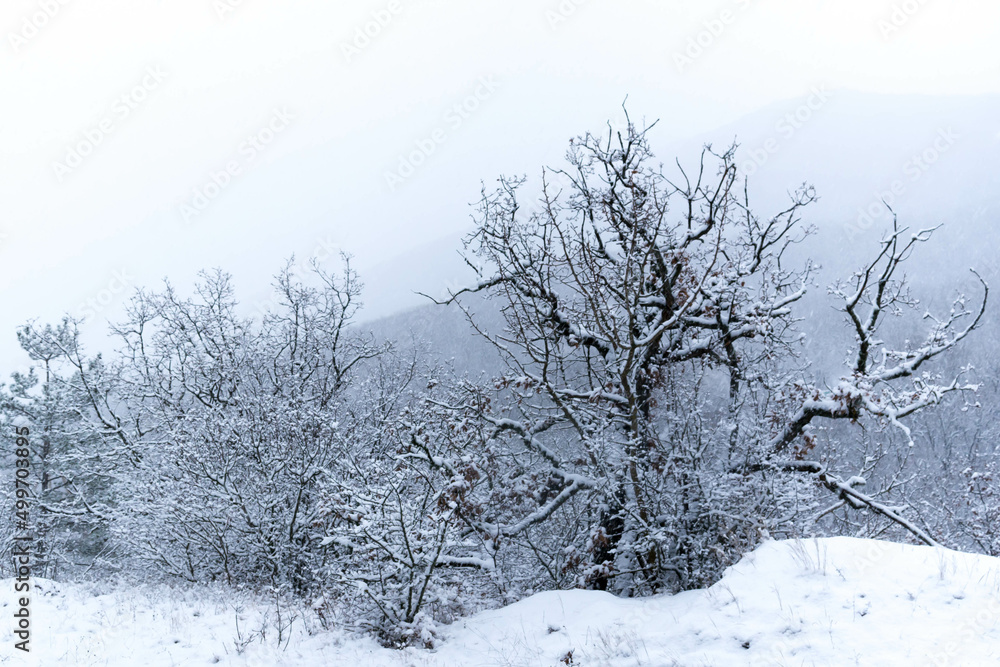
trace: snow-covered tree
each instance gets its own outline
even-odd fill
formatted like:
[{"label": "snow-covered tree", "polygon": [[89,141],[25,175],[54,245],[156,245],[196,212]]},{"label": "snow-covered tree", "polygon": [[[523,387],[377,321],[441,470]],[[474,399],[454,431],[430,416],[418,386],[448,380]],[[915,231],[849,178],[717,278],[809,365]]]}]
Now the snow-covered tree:
[{"label": "snow-covered tree", "polygon": [[[801,223],[799,214],[816,198],[808,186],[796,190],[787,208],[764,218],[754,212],[734,158],[735,147],[719,153],[707,146],[696,169],[669,176],[654,162],[645,131],[629,124],[628,131],[573,140],[565,169],[543,171],[539,201],[525,210],[521,197],[526,178],[502,178],[496,192],[483,191],[475,231],[466,240],[466,260],[477,274],[473,286],[452,293],[449,304],[472,292],[483,294],[501,310],[507,324],[502,331],[479,329],[505,358],[510,371],[501,381],[506,399],[488,405],[465,403],[449,407],[493,424],[492,449],[510,453],[514,473],[533,487],[535,501],[518,517],[479,528],[499,539],[530,544],[544,567],[574,568],[583,584],[630,595],[702,584],[768,532],[795,531],[802,518],[820,509],[817,487],[834,492],[838,504],[874,512],[904,526],[924,542],[934,541],[925,531],[860,489],[866,480],[829,469],[812,428],[821,420],[867,420],[896,427],[910,440],[904,419],[951,393],[974,389],[957,378],[943,381],[926,370],[927,362],[953,348],[977,326],[986,303],[971,310],[962,296],[944,319],[933,319],[925,342],[892,346],[879,337],[883,320],[913,306],[899,267],[933,230],[910,233],[898,227],[880,243],[874,260],[850,279],[831,288],[855,336],[855,354],[842,380],[831,387],[817,384],[804,372],[795,308],[813,281],[809,262],[793,269],[790,250],[812,230]],[[558,545],[546,539],[568,525],[579,526],[570,545]],[[571,501],[583,498],[574,512],[564,511]]]},{"label": "snow-covered tree", "polygon": [[81,571],[92,566],[107,544],[107,530],[110,513],[107,505],[111,471],[102,459],[103,445],[101,438],[90,426],[87,394],[80,387],[80,376],[71,358],[78,349],[78,333],[73,321],[66,319],[56,326],[23,326],[17,332],[19,343],[31,362],[27,372],[14,373],[9,386],[0,389],[0,408],[6,424],[25,423],[30,429],[29,448],[32,519],[31,530],[34,537],[35,571],[39,576],[51,577]]}]

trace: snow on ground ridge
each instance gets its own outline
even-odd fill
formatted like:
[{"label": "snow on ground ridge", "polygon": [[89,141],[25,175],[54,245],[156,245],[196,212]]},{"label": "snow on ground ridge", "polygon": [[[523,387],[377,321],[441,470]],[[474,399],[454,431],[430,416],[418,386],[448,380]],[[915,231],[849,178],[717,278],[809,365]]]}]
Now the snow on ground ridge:
[{"label": "snow on ground ridge", "polygon": [[[6,630],[0,665],[327,665],[415,667],[499,665],[530,666],[597,665],[602,667],[784,665],[1000,665],[1000,559],[934,548],[848,538],[829,538],[805,541],[768,541],[728,570],[722,580],[708,589],[642,599],[620,599],[606,593],[578,590],[543,592],[502,609],[480,613],[446,628],[442,644],[433,651],[415,648],[398,651],[381,648],[373,640],[346,633],[322,631],[315,619],[293,618],[291,639],[278,647],[276,610],[263,599],[220,589],[164,587],[119,587],[109,592],[98,587],[38,581],[32,600],[34,624],[30,659],[14,654],[11,630]],[[2,581],[4,607],[13,605],[12,581]]]}]

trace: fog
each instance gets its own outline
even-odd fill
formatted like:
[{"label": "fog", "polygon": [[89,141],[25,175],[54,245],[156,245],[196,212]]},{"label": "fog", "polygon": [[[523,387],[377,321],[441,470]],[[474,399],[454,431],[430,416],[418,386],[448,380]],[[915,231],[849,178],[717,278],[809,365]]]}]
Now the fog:
[{"label": "fog", "polygon": [[[634,117],[660,121],[654,136],[662,161],[695,159],[701,142],[741,142],[746,152],[767,151],[752,187],[766,207],[800,181],[814,181],[824,199],[824,224],[839,225],[897,178],[907,178],[906,157],[932,145],[939,130],[952,127],[960,138],[901,198],[901,212],[930,212],[954,219],[987,214],[994,171],[983,167],[996,153],[999,10],[993,3],[793,2],[479,2],[268,3],[251,0],[36,2],[18,0],[0,10],[6,37],[0,60],[3,217],[0,221],[5,333],[0,338],[4,371],[18,365],[13,327],[31,318],[85,317],[91,345],[100,346],[102,321],[119,313],[129,290],[169,277],[179,285],[190,284],[199,268],[221,267],[234,274],[246,298],[259,299],[284,258],[351,252],[371,288],[366,297],[371,318],[419,303],[408,284],[422,279],[432,291],[444,280],[435,267],[393,257],[447,256],[469,223],[468,203],[501,173],[537,173],[542,165],[559,163],[569,138],[620,118],[623,100]],[[812,99],[809,119],[799,127],[776,124]]]}]

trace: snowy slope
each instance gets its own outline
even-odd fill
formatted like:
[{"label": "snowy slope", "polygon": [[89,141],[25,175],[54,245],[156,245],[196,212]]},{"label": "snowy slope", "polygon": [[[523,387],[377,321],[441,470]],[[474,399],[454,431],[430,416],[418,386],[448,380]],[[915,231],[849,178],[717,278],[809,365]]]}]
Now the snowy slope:
[{"label": "snowy slope", "polygon": [[[32,660],[12,659],[9,629],[0,656],[2,664],[81,665],[334,665],[366,666],[509,665],[693,666],[782,665],[1000,665],[1000,560],[945,550],[845,538],[766,543],[727,572],[723,580],[707,590],[640,600],[625,600],[594,591],[545,592],[505,608],[479,614],[445,629],[445,641],[435,650],[390,651],[357,636],[318,631],[318,626],[295,620],[293,638],[286,649],[276,648],[273,608],[269,625],[261,624],[266,607],[231,592],[154,589],[120,589],[96,596],[88,587],[42,583],[33,600],[35,620]],[[246,644],[241,655],[235,648],[240,636]],[[270,627],[263,641],[256,633]],[[10,592],[11,581],[0,584]]]}]

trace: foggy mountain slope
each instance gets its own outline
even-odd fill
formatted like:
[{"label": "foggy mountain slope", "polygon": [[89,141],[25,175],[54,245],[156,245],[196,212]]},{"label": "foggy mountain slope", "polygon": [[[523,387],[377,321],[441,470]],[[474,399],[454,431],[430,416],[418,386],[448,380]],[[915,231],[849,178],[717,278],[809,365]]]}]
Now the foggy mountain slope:
[{"label": "foggy mountain slope", "polygon": [[[750,179],[751,203],[761,215],[781,209],[787,192],[805,181],[814,186],[820,199],[804,215],[819,233],[802,246],[800,254],[822,259],[827,271],[820,276],[830,279],[854,268],[867,257],[893,221],[882,200],[892,205],[901,225],[915,229],[944,225],[921,251],[915,267],[924,261],[934,265],[937,278],[965,276],[969,265],[956,266],[949,259],[958,256],[984,264],[981,249],[996,247],[1000,234],[1000,121],[1000,96],[891,96],[832,90],[826,99],[819,94],[770,106],[700,139],[722,145],[736,137],[740,145],[740,165]],[[694,153],[696,146],[690,145],[675,152]],[[988,272],[996,272],[995,261],[985,267]]]},{"label": "foggy mountain slope", "polygon": [[[805,209],[803,218],[816,227],[816,234],[789,252],[789,262],[817,261],[820,265],[813,288],[798,306],[808,338],[805,353],[819,376],[835,380],[843,371],[842,363],[850,343],[850,330],[825,288],[836,279],[847,277],[878,252],[878,241],[892,222],[879,197],[898,181],[904,188],[892,203],[902,226],[917,229],[942,225],[917,251],[909,273],[915,296],[936,312],[946,312],[958,289],[977,299],[982,290],[968,270],[974,266],[990,284],[1000,285],[1000,263],[995,249],[1000,245],[1000,120],[1000,96],[956,97],[900,96],[835,91],[820,105],[820,95],[771,105],[732,124],[684,142],[655,144],[657,155],[668,171],[675,156],[690,171],[705,142],[720,150],[738,139],[741,168],[748,176],[751,207],[762,217],[784,208],[788,191],[806,181],[815,186],[820,200]],[[475,372],[482,365],[475,355],[490,351],[484,342],[474,338],[459,312],[432,305],[419,291],[438,298],[471,282],[473,275],[460,256],[462,234],[453,234],[361,271],[365,285],[363,322],[386,335],[404,341],[415,335],[441,350],[441,359],[456,356],[456,368]],[[950,130],[957,139],[923,170],[913,155],[935,149],[934,140]],[[968,349],[984,369],[992,358],[986,338],[973,336]],[[817,107],[804,122],[789,120],[788,113],[805,117],[810,100]],[[566,128],[566,139],[579,132],[601,128]],[[484,183],[492,183],[499,173],[481,173]],[[987,314],[988,322],[996,322],[995,306]],[[455,193],[471,202],[475,193]],[[656,116],[643,108],[647,119]]]},{"label": "foggy mountain slope", "polygon": [[448,289],[462,286],[470,279],[471,271],[465,264],[460,255],[464,233],[458,233],[431,240],[404,253],[390,257],[372,265],[358,267],[365,286],[364,295],[365,307],[359,315],[361,322],[373,321],[397,313],[431,304],[430,300],[422,294],[439,299],[445,297]]},{"label": "foggy mountain slope", "polygon": [[[738,140],[741,169],[747,174],[751,206],[762,218],[784,208],[788,192],[805,181],[814,185],[820,200],[804,210],[804,220],[816,226],[816,234],[789,251],[789,262],[800,263],[810,258],[821,262],[815,285],[799,305],[811,341],[807,353],[819,374],[838,378],[849,337],[842,318],[825,289],[832,281],[849,275],[877,253],[879,240],[892,221],[880,198],[887,193],[901,225],[914,230],[941,225],[930,242],[919,246],[908,271],[916,296],[933,309],[947,309],[958,288],[976,298],[982,291],[968,269],[974,266],[990,284],[1000,285],[1000,263],[995,249],[1000,245],[1000,119],[1000,96],[899,96],[840,91],[820,91],[804,98],[773,104],[729,125],[682,142],[657,142],[653,130],[653,148],[669,172],[675,156],[688,171],[695,167],[702,145],[710,142],[717,151]],[[465,358],[457,339],[465,330],[416,291],[438,297],[473,280],[472,273],[459,256],[462,234],[452,234],[361,271],[366,284],[364,320],[383,318],[377,326],[387,332],[405,333],[410,328]],[[656,119],[655,110],[636,109],[632,118]],[[577,133],[598,128],[566,128],[566,140]],[[481,173],[483,181],[491,184],[499,173]],[[471,202],[475,193],[455,193]],[[891,199],[894,182],[898,193]],[[987,316],[993,322],[995,308]]]},{"label": "foggy mountain slope", "polygon": [[[993,251],[1000,239],[1000,139],[1000,95],[943,97],[883,95],[845,91],[829,91],[771,105],[726,126],[681,142],[657,142],[655,128],[652,135],[653,147],[669,172],[676,157],[687,170],[695,169],[702,144],[710,143],[718,150],[738,140],[741,169],[748,175],[751,206],[762,217],[784,208],[788,191],[807,181],[815,187],[820,200],[805,210],[805,219],[816,226],[818,233],[795,251],[798,258],[822,258],[825,269],[819,276],[821,284],[852,269],[871,254],[883,232],[891,226],[891,219],[880,200],[887,192],[902,225],[915,228],[945,224],[921,251],[921,260],[935,263],[935,278],[965,278],[970,261],[983,268],[984,276],[997,275],[998,267]],[[462,286],[472,275],[458,255],[461,234],[452,234],[362,270],[367,285],[365,318],[379,317],[426,302],[414,290],[440,296],[450,286]],[[566,127],[564,140],[586,131],[602,131],[602,127]],[[630,109],[634,118],[656,119],[656,109]],[[478,174],[489,185],[500,173]],[[478,193],[468,192],[454,195],[472,202]],[[961,267],[947,260],[961,255]]]},{"label": "foggy mountain slope", "polygon": [[889,191],[894,180],[902,181],[903,191],[895,193],[899,214],[954,215],[956,202],[986,198],[996,193],[1000,163],[1000,96],[901,96],[830,90],[817,86],[812,94],[770,105],[727,126],[669,146],[683,160],[707,141],[720,148],[736,140],[740,146],[740,167],[751,178],[752,193],[759,203],[769,206],[780,204],[785,190],[805,181],[815,185],[823,199],[811,215],[839,219],[849,213],[853,217]]},{"label": "foggy mountain slope", "polygon": [[[404,359],[412,359],[415,352],[434,363],[453,369],[459,375],[494,377],[503,373],[504,366],[496,349],[475,332],[460,309],[455,305],[446,306],[428,303],[377,319],[364,321],[356,325],[360,331],[371,332],[378,341],[392,341],[397,352]],[[492,332],[502,331],[503,319],[491,304],[473,294],[462,301],[476,314],[478,322],[485,323]]]},{"label": "foggy mountain slope", "polygon": [[[945,313],[960,290],[976,302],[983,290],[969,270],[973,266],[989,284],[1000,284],[996,249],[1000,243],[1000,110],[999,96],[891,96],[832,90],[825,101],[820,94],[769,106],[703,138],[719,147],[738,137],[741,168],[749,175],[751,204],[761,216],[782,209],[786,191],[805,181],[814,186],[820,200],[806,209],[803,218],[816,226],[816,234],[789,253],[792,263],[810,258],[821,262],[814,287],[800,305],[813,343],[808,353],[822,372],[836,377],[850,341],[844,335],[844,317],[825,290],[834,280],[845,278],[875,256],[880,238],[891,228],[892,218],[881,199],[892,205],[900,225],[913,231],[940,226],[929,241],[916,248],[907,273],[915,297],[920,300],[918,317],[926,311]],[[963,358],[986,363],[987,336],[981,332],[967,341]],[[995,303],[988,311],[986,323],[997,322]],[[674,152],[693,153],[698,144],[687,144]]]}]

